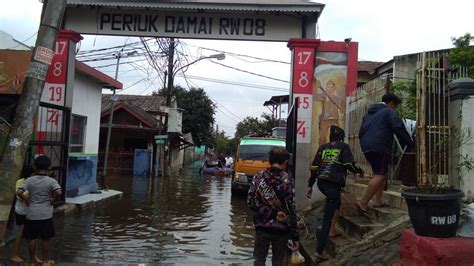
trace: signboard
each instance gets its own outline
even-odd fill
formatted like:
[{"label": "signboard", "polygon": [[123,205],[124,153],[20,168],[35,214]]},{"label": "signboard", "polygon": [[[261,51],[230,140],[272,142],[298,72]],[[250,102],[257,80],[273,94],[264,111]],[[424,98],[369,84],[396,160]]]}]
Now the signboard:
[{"label": "signboard", "polygon": [[212,13],[174,12],[132,9],[128,10],[120,9],[100,9],[92,11],[87,7],[68,8],[65,17],[65,28],[84,34],[131,36],[170,37],[201,39],[251,40],[268,41],[287,41],[291,38],[301,38],[303,25],[300,18],[290,16],[269,14],[258,14]]},{"label": "signboard", "polygon": [[[57,39],[55,46],[54,57],[53,57],[47,73],[43,92],[41,98],[41,102],[61,106],[65,106],[65,99],[67,75],[68,51],[69,45],[67,39]],[[60,110],[41,107],[38,113],[38,132],[62,132],[62,113]]]},{"label": "signboard", "polygon": [[163,144],[166,142],[164,140],[158,139],[156,141],[155,139],[155,144]]},{"label": "signboard", "polygon": [[167,139],[168,137],[168,135],[155,135],[154,138],[156,140],[163,139]]},{"label": "signboard", "polygon": [[293,76],[292,81],[293,99],[295,99],[298,109],[297,134],[297,143],[311,143],[311,136],[312,128],[311,124],[312,118],[312,109],[313,98],[312,94],[313,82],[314,56],[314,48],[308,47],[296,47],[293,56]]}]

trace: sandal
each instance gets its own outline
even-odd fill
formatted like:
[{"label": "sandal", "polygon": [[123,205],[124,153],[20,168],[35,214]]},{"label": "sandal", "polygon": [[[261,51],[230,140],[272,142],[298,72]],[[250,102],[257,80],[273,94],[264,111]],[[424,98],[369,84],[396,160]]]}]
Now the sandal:
[{"label": "sandal", "polygon": [[315,257],[315,261],[316,263],[320,263],[328,260],[329,258],[319,255],[315,254],[314,257]]},{"label": "sandal", "polygon": [[389,205],[388,204],[384,202],[385,203],[378,204],[380,205],[374,204],[371,206],[374,208],[378,208],[389,207]]},{"label": "sandal", "polygon": [[366,218],[370,220],[371,218],[368,212],[368,210],[364,210],[359,204],[359,201],[356,202],[356,207],[358,211],[360,214],[361,215]]},{"label": "sandal", "polygon": [[21,257],[17,256],[13,256],[15,257],[12,257],[9,259],[15,263],[23,263],[24,261]]}]

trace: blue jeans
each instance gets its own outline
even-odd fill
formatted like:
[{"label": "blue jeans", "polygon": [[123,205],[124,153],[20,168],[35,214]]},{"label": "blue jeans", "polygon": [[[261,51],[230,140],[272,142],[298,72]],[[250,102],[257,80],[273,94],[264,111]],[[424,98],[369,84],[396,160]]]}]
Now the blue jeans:
[{"label": "blue jeans", "polygon": [[323,218],[322,224],[322,228],[320,233],[317,237],[317,244],[316,251],[321,254],[325,248],[328,238],[330,228],[332,219],[334,215],[335,211],[339,209],[341,205],[341,197],[340,199],[341,191],[341,186],[334,182],[329,181],[322,179],[318,179],[317,184],[319,189],[326,197],[326,203]]}]

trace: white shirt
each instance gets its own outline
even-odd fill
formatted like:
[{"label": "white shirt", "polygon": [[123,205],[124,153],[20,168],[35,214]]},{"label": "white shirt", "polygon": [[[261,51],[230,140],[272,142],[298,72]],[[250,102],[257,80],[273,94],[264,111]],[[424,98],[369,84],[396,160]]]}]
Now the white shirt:
[{"label": "white shirt", "polygon": [[226,167],[230,167],[233,163],[233,158],[229,156],[230,157],[226,157],[225,159],[226,163]]}]

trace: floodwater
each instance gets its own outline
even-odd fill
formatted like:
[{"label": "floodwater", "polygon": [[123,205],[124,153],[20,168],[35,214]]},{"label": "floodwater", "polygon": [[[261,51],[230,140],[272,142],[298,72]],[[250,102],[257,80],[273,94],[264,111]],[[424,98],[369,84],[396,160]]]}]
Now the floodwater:
[{"label": "floodwater", "polygon": [[231,197],[231,177],[218,177],[194,176],[189,174],[184,176],[151,178],[143,177],[121,176],[110,177],[107,182],[110,187],[124,192],[122,200],[108,203],[100,207],[83,212],[79,214],[56,219],[56,236],[52,243],[52,258],[58,262],[89,263],[95,264],[132,263],[162,263],[204,265],[215,264],[252,264],[252,257],[254,230],[252,226],[251,216],[246,205],[245,196]]}]

